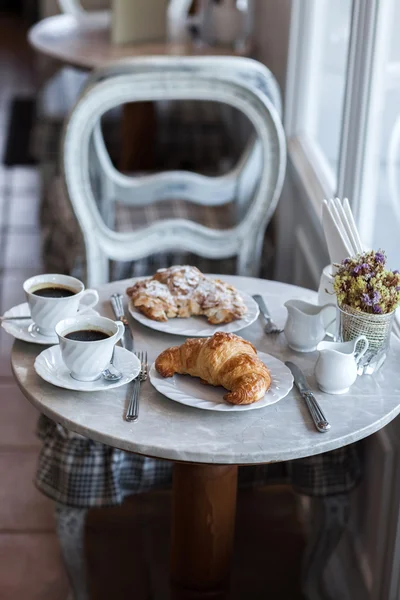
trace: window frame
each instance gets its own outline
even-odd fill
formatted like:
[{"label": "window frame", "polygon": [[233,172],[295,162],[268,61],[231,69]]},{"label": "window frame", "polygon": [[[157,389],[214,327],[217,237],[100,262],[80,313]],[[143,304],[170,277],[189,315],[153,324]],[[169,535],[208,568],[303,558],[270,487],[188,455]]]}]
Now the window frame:
[{"label": "window frame", "polygon": [[318,145],[307,133],[307,111],[311,110],[316,96],[312,81],[318,53],[316,47],[320,40],[317,24],[327,0],[293,0],[292,4],[285,106],[285,126],[288,138],[288,150],[290,163],[295,173],[296,179],[309,203],[320,219],[323,199],[336,196],[349,198],[363,239],[368,245],[372,235],[373,219],[376,208],[378,177],[376,166],[376,149],[379,145],[380,116],[383,100],[382,90],[388,47],[385,37],[392,13],[395,0],[353,0],[342,122],[340,138],[337,183],[327,159]]}]

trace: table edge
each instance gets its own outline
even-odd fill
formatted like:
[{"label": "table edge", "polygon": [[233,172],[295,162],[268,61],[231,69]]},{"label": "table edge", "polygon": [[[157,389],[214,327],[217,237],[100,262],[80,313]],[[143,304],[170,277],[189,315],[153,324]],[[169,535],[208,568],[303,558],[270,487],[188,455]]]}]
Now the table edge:
[{"label": "table edge", "polygon": [[[87,426],[83,427],[78,426],[67,418],[62,418],[48,407],[44,407],[28,393],[17,377],[13,365],[11,365],[13,374],[18,386],[25,398],[37,409],[51,419],[65,427],[69,430],[97,442],[131,453],[156,459],[191,464],[212,465],[219,466],[224,465],[255,466],[289,461],[314,456],[344,447],[373,435],[397,417],[400,412],[400,406],[387,414],[385,418],[360,431],[356,435],[350,434],[344,438],[344,443],[325,442],[321,439],[323,446],[315,445],[306,449],[296,449],[295,457],[288,451],[268,459],[259,457],[253,461],[238,462],[227,457],[225,461],[219,461],[192,459],[187,452],[185,458],[178,456],[173,452],[164,452],[157,454],[152,451],[147,452],[145,448],[138,448],[134,450],[128,447],[129,443],[115,443],[114,439],[109,441],[103,435],[91,430]],[[317,437],[326,435],[315,431]],[[193,454],[199,455],[198,448]]]}]

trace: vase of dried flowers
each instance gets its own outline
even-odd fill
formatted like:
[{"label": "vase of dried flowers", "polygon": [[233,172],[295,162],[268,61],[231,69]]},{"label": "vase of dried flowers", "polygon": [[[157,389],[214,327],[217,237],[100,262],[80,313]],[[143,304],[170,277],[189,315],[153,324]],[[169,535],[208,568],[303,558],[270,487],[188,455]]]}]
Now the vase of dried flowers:
[{"label": "vase of dried flowers", "polygon": [[369,347],[359,365],[359,374],[364,373],[371,374],[378,370],[385,361],[390,345],[390,337],[395,311],[400,302],[400,272],[386,269],[386,254],[380,250],[377,252],[371,251],[346,259],[339,265],[335,265],[337,269],[334,281],[334,290],[337,296],[338,308],[338,337],[340,341],[348,341],[354,339],[360,335],[365,335],[369,342]]}]

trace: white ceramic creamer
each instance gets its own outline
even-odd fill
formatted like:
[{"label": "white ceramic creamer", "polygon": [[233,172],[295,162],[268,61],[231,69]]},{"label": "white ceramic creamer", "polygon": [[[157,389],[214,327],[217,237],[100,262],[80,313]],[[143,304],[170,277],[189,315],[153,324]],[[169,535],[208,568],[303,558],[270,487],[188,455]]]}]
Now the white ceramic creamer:
[{"label": "white ceramic creamer", "polygon": [[315,367],[315,374],[318,385],[322,391],[331,394],[345,394],[357,379],[357,364],[369,347],[369,342],[365,336],[361,335],[353,340],[346,342],[320,342],[317,347],[320,354]]},{"label": "white ceramic creamer", "polygon": [[[285,306],[288,312],[288,316],[284,331],[289,347],[298,352],[310,352],[316,350],[318,343],[322,341],[326,335],[327,327],[336,319],[336,308],[334,304],[322,306],[315,305],[301,300],[294,299],[286,302]],[[331,312],[332,317],[330,322],[326,323],[324,317],[328,311]]]}]

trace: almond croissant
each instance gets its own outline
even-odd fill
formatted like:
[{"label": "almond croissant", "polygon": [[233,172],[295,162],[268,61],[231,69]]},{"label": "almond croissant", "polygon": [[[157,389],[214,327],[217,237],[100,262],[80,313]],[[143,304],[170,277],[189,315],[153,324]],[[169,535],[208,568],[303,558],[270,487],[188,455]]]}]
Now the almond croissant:
[{"label": "almond croissant", "polygon": [[223,387],[230,391],[223,399],[232,404],[251,404],[263,398],[271,383],[271,377],[268,369],[257,356],[257,351],[251,343],[236,335],[217,331],[211,338],[189,339],[180,346],[171,347],[160,354],[156,360],[155,367],[159,374],[164,377],[172,377],[175,373],[186,374],[200,378],[202,383]]},{"label": "almond croissant", "polygon": [[174,266],[167,269],[160,269],[150,278],[140,280],[126,290],[134,306],[147,317],[156,321],[164,322],[176,317],[184,318],[203,315],[208,318],[209,323],[214,324],[228,323],[234,320],[241,319],[247,312],[247,308],[239,292],[232,286],[220,280],[214,280],[206,276],[195,267],[187,266]]}]

